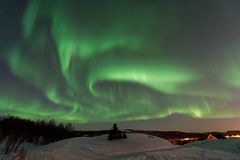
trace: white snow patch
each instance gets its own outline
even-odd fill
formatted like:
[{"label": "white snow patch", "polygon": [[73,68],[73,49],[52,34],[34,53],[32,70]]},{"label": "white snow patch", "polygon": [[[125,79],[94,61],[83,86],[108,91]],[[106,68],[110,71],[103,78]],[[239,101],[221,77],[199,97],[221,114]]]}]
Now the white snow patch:
[{"label": "white snow patch", "polygon": [[95,137],[85,137],[73,138],[64,140],[51,144],[39,147],[28,150],[26,157],[26,160],[88,160],[92,159],[113,160],[206,160],[240,160],[240,150],[239,148],[240,140],[236,139],[230,139],[210,141],[204,141],[196,143],[181,146],[171,145],[168,141],[161,138],[156,137],[143,134],[131,133],[132,134],[127,134],[128,138],[119,140],[108,141],[106,135]]}]

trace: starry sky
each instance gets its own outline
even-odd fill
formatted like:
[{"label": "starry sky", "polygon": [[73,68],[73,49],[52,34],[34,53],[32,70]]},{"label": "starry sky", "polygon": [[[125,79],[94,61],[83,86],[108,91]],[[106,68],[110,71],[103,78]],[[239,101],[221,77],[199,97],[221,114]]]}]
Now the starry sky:
[{"label": "starry sky", "polygon": [[2,0],[0,4],[0,115],[12,115],[34,120],[41,119],[54,119],[60,122],[71,122],[80,128],[88,126],[94,128],[99,124],[106,124],[119,121],[125,127],[139,126],[140,129],[185,130],[189,131],[237,129],[240,117],[240,1],[236,0],[117,0],[50,0]]}]

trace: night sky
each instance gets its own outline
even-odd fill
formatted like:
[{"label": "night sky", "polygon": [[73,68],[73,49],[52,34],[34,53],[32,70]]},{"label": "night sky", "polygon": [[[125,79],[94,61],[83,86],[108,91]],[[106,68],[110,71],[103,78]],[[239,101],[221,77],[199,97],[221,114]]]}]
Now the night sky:
[{"label": "night sky", "polygon": [[182,130],[193,131],[239,129],[240,123],[240,0],[234,0],[30,0],[1,0],[0,5],[0,115],[12,115],[34,120],[43,119],[54,119],[58,121],[73,123],[80,127],[96,128],[98,123],[105,124],[115,122],[121,122],[124,127],[130,127],[137,126],[143,129]]}]

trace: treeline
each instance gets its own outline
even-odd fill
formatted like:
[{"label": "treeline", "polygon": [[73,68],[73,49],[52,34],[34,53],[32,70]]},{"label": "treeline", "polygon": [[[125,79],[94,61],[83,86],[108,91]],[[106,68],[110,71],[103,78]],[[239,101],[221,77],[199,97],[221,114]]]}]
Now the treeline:
[{"label": "treeline", "polygon": [[37,121],[35,121],[23,119],[18,118],[18,117],[9,116],[7,117],[0,117],[0,144],[4,144],[5,146],[3,152],[3,153],[7,154],[13,151],[16,151],[20,147],[22,143],[26,142],[28,143],[32,143],[36,145],[43,145],[64,139],[69,137],[74,129],[72,125],[70,123],[66,124],[60,123],[57,124],[54,120],[46,121],[41,120]]}]

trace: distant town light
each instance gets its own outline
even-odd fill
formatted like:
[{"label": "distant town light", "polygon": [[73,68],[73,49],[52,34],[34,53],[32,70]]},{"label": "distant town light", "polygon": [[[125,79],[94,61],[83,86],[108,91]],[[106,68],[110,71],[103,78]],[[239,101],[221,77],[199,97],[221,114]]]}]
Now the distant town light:
[{"label": "distant town light", "polygon": [[229,138],[240,138],[240,135],[238,134],[236,135],[227,135],[224,137]]}]

